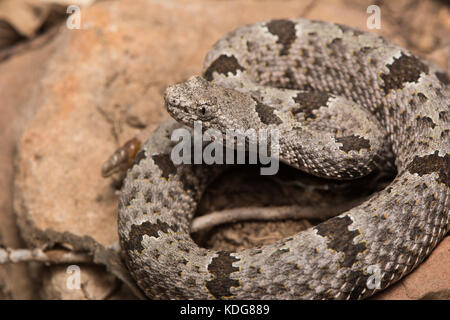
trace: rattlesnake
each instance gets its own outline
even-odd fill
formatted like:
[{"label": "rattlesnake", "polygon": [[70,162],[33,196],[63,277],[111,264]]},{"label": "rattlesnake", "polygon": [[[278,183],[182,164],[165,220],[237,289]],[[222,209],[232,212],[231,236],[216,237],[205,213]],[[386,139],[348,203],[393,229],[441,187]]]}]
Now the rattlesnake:
[{"label": "rattlesnake", "polygon": [[[125,179],[119,203],[119,234],[129,270],[139,286],[149,298],[226,299],[358,299],[365,298],[397,281],[420,264],[449,230],[449,179],[450,157],[449,120],[450,94],[447,75],[437,67],[378,36],[341,25],[302,19],[283,19],[258,23],[240,28],[228,34],[216,43],[205,60],[203,77],[194,77],[181,84],[169,87],[165,94],[166,105],[170,114],[182,124],[171,119],[162,124],[147,141],[137,156]],[[399,173],[391,184],[360,205],[305,231],[265,246],[235,251],[217,251],[201,248],[190,238],[189,229],[197,205],[208,183],[224,169],[226,165],[175,165],[170,158],[172,148],[171,133],[185,124],[192,127],[194,120],[202,120],[205,128],[280,128],[280,160],[320,177],[347,179],[365,175],[378,166],[394,163]],[[373,268],[378,268],[379,286],[368,286]]]}]

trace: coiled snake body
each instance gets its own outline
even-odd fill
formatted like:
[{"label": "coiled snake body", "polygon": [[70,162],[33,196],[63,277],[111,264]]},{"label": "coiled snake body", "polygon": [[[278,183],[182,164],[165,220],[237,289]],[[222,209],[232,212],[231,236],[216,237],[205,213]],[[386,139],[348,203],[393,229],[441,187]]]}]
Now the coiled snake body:
[{"label": "coiled snake body", "polygon": [[[171,119],[160,126],[140,151],[126,177],[119,203],[119,234],[129,269],[141,289],[151,298],[170,298],[207,299],[211,298],[266,299],[359,299],[367,297],[397,281],[419,265],[449,230],[449,178],[450,158],[449,119],[450,95],[447,75],[437,67],[421,60],[405,50],[377,36],[340,25],[316,21],[294,19],[263,22],[240,28],[218,41],[205,59],[204,78],[194,77],[181,84],[169,87],[165,95],[167,110],[180,124]],[[174,144],[170,139],[172,131],[185,125],[192,126],[194,120],[201,120],[205,128],[215,128],[222,131],[229,127],[244,129],[277,128],[280,132],[280,160],[317,176],[339,179],[348,179],[365,175],[375,167],[388,163],[387,154],[393,152],[398,175],[391,184],[360,205],[305,231],[263,247],[234,251],[217,251],[200,248],[189,236],[190,223],[201,195],[212,179],[226,167],[222,165],[174,165],[169,155]],[[370,268],[378,268],[379,286],[367,286],[372,273]]]}]

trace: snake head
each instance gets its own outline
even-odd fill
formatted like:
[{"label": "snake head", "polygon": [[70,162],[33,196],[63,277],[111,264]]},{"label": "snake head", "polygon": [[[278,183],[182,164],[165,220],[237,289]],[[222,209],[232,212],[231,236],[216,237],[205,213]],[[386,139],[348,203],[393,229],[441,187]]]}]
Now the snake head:
[{"label": "snake head", "polygon": [[192,77],[185,82],[167,87],[165,94],[165,99],[167,110],[172,117],[178,121],[192,127],[194,122],[195,121],[210,122],[217,114],[218,107],[217,104],[217,97],[213,95],[210,89],[211,86],[208,81],[200,77]]},{"label": "snake head", "polygon": [[204,130],[213,128],[225,133],[227,129],[246,129],[250,128],[252,124],[256,123],[257,119],[252,119],[252,107],[254,111],[254,101],[249,94],[241,92],[212,83],[199,76],[195,76],[182,83],[170,86],[166,90],[164,95],[166,107],[169,113],[175,120],[188,126],[193,127],[195,121],[201,121]]}]

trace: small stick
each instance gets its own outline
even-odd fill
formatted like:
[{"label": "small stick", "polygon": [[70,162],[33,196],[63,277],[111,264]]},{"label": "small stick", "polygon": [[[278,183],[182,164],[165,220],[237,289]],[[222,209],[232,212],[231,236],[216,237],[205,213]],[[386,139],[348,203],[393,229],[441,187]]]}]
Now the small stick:
[{"label": "small stick", "polygon": [[86,254],[66,251],[64,250],[57,250],[57,249],[45,251],[41,249],[33,248],[35,249],[22,249],[0,248],[0,264],[12,263],[29,262],[33,261],[38,262],[43,262],[49,264],[56,264],[71,263],[71,264],[92,262],[92,257]]},{"label": "small stick", "polygon": [[192,233],[211,228],[218,225],[228,223],[234,223],[239,221],[252,220],[266,221],[271,220],[296,219],[319,219],[323,220],[335,216],[344,211],[350,208],[352,204],[349,204],[344,206],[326,207],[318,207],[291,205],[289,206],[265,207],[258,207],[236,208],[217,211],[195,218],[191,225],[191,231]]}]

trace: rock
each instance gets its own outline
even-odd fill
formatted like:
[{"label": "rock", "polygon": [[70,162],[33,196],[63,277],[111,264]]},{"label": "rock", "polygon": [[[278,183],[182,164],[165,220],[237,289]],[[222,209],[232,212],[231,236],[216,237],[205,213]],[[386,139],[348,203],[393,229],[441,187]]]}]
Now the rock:
[{"label": "rock", "polygon": [[[52,45],[58,49],[48,56],[45,71],[27,103],[36,107],[37,112],[19,141],[16,168],[14,206],[22,234],[29,246],[37,246],[52,240],[55,235],[68,232],[74,237],[89,237],[96,243],[85,247],[90,250],[97,245],[105,246],[117,241],[117,192],[110,180],[102,178],[100,174],[101,165],[116,148],[139,132],[143,123],[154,129],[167,115],[163,106],[163,92],[167,86],[201,72],[202,61],[209,48],[224,34],[242,25],[262,20],[286,17],[303,16],[313,19],[324,19],[364,28],[367,16],[360,7],[350,8],[337,1],[330,1],[312,4],[296,1],[279,2],[275,1],[215,1],[206,3],[202,1],[138,1],[128,2],[101,2],[82,10],[82,29],[70,30],[62,26]],[[47,271],[42,292],[44,298],[104,298],[115,286],[107,272],[93,271],[86,292],[68,292],[64,287],[67,275],[61,266]],[[447,241],[438,247],[445,252],[450,247]],[[448,271],[441,267],[430,273],[444,272],[448,278]],[[390,28],[387,20],[381,33]],[[413,273],[421,273],[422,266]],[[238,239],[228,234],[228,238]]]},{"label": "rock", "polygon": [[[27,103],[35,87],[45,70],[45,62],[48,56],[56,49],[52,44],[44,46],[38,46],[32,51],[18,51],[16,56],[0,63],[0,92],[2,113],[0,119],[0,191],[0,237],[0,245],[17,248],[25,245],[21,239],[16,224],[16,218],[13,211],[12,191],[14,175],[13,160],[16,142],[27,123],[34,115],[37,106]],[[22,265],[0,265],[0,299],[29,299],[38,297],[36,285],[31,276],[28,266]],[[45,42],[52,38],[50,34],[41,38],[38,43]]]},{"label": "rock", "polygon": [[114,294],[119,284],[118,279],[111,274],[107,274],[103,268],[93,265],[88,265],[76,266],[76,272],[79,272],[80,278],[79,283],[71,278],[74,274],[74,269],[66,265],[59,265],[51,268],[47,268],[43,273],[41,297],[47,300],[105,300]]}]

